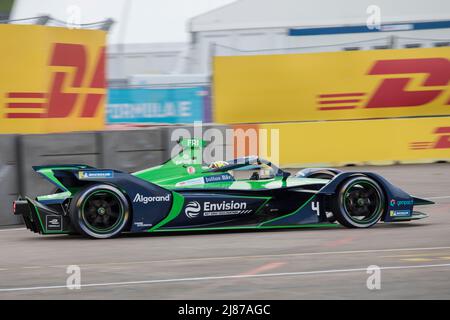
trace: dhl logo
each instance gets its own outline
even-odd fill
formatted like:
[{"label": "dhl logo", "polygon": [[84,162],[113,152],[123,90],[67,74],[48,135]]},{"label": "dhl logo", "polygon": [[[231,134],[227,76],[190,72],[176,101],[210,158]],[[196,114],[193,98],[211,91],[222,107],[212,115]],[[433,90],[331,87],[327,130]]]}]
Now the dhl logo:
[{"label": "dhl logo", "polygon": [[439,127],[434,130],[434,134],[438,135],[438,136],[435,141],[426,141],[414,142],[410,143],[410,149],[412,150],[435,149],[450,149],[450,127]]},{"label": "dhl logo", "polygon": [[43,92],[9,92],[6,97],[8,102],[7,107],[6,118],[14,119],[59,118],[64,118],[73,113],[78,100],[84,98],[79,116],[83,118],[93,118],[100,106],[105,93],[105,50],[103,46],[100,50],[97,58],[94,71],[90,79],[87,77],[88,61],[87,47],[81,44],[63,43],[55,43],[52,52],[49,64],[50,67],[70,67],[74,69],[73,72],[57,71],[53,72],[49,89],[47,93]]},{"label": "dhl logo", "polygon": [[[378,60],[375,63],[367,75],[384,75],[389,76],[382,80],[378,87],[363,106],[365,108],[417,107],[425,105],[435,100],[445,91],[450,79],[450,61],[445,58],[421,58],[416,59]],[[323,94],[318,95],[318,109],[323,111],[356,109],[365,99],[368,93],[360,92],[349,92],[345,93]],[[413,79],[406,74],[426,74],[424,82],[420,85],[425,89],[423,90],[410,91],[406,89]],[[450,99],[448,99],[445,105],[450,105]],[[396,75],[400,77],[391,78]]]}]

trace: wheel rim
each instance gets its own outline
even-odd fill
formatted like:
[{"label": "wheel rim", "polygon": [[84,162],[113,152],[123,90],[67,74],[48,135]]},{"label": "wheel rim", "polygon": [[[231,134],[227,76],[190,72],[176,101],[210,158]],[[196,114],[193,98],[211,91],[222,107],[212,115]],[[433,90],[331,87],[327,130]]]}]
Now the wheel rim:
[{"label": "wheel rim", "polygon": [[380,216],[382,209],[382,195],[378,187],[367,181],[354,181],[346,190],[343,197],[343,206],[349,218],[353,221],[360,224],[369,224],[377,220]]},{"label": "wheel rim", "polygon": [[111,192],[104,190],[99,190],[87,196],[83,203],[81,215],[87,227],[92,230],[99,233],[106,233],[114,229],[123,219],[123,212],[124,214],[123,206],[118,196]]}]

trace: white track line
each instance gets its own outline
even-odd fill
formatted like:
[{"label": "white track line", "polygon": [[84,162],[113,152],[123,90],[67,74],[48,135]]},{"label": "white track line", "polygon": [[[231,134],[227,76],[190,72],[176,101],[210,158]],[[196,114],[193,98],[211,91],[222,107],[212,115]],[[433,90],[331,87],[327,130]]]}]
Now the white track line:
[{"label": "white track line", "polygon": [[[117,282],[84,284],[80,285],[81,288],[96,287],[119,286],[165,283],[184,282],[206,281],[217,280],[240,279],[252,278],[277,277],[311,275],[323,274],[344,273],[367,271],[367,267],[362,268],[342,269],[321,270],[300,272],[278,273],[257,274],[249,275],[239,275],[219,276],[203,277],[181,278],[135,281]],[[29,287],[7,288],[0,288],[0,292],[29,291],[60,289],[67,289],[67,286],[57,285],[52,286]],[[380,270],[395,270],[427,268],[435,268],[450,267],[450,264],[432,264],[428,265],[420,265],[398,266],[380,267]]]},{"label": "white track line", "polygon": [[435,197],[424,197],[424,199],[436,200],[441,199],[450,199],[450,196],[437,196]]},{"label": "white track line", "polygon": [[[383,249],[364,250],[344,251],[336,251],[314,252],[284,254],[262,255],[234,256],[215,257],[193,258],[179,259],[157,260],[140,261],[118,262],[114,262],[94,264],[77,264],[81,267],[83,267],[113,265],[141,264],[156,263],[181,262],[211,261],[218,260],[223,260],[242,259],[249,258],[253,259],[270,258],[295,257],[300,256],[330,255],[339,254],[360,254],[369,253],[407,251],[412,251],[443,250],[450,249],[450,245],[445,247],[437,247],[415,248],[405,248]],[[67,265],[53,265],[51,266],[45,266],[48,267],[67,267]]]},{"label": "white track line", "polygon": [[8,229],[1,229],[0,232],[15,231],[26,230],[26,228],[12,228]]},{"label": "white track line", "polygon": [[[75,264],[81,267],[98,267],[112,265],[132,265],[158,263],[182,263],[204,261],[215,261],[239,259],[254,259],[277,258],[289,257],[310,256],[350,254],[358,254],[386,252],[420,251],[442,250],[446,250],[450,249],[450,245],[445,247],[436,247],[414,248],[404,248],[382,249],[365,250],[343,251],[335,251],[313,252],[284,254],[262,255],[235,256],[213,257],[192,258],[159,260],[136,261],[120,262],[111,262],[92,264],[69,263],[61,265],[33,266],[33,269],[44,268],[65,268],[69,265]],[[15,267],[14,270],[25,269],[30,269],[29,265],[21,267]],[[0,271],[5,271],[9,269],[0,269]]]}]

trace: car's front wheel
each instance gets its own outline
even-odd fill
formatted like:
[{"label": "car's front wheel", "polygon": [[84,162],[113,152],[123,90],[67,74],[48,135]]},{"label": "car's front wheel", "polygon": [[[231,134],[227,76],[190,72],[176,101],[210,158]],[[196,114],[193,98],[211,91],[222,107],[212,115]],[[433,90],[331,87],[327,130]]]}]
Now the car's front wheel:
[{"label": "car's front wheel", "polygon": [[129,217],[129,207],[127,199],[119,189],[109,185],[93,185],[77,193],[73,199],[70,206],[70,215],[71,221],[75,228],[82,234],[94,238],[102,239],[111,238],[120,234],[127,225]]},{"label": "car's front wheel", "polygon": [[338,222],[346,227],[355,228],[367,228],[372,226],[380,220],[385,210],[385,198],[383,190],[375,180],[365,176],[356,176],[349,179],[342,184],[337,193],[337,197],[335,199],[335,206],[334,214]]}]

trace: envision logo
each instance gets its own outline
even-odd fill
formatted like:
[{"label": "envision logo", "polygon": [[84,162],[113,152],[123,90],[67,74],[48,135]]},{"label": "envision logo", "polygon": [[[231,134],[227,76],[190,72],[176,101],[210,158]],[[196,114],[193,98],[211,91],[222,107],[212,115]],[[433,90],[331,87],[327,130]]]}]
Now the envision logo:
[{"label": "envision logo", "polygon": [[142,203],[147,204],[151,202],[170,201],[170,194],[168,194],[164,196],[145,196],[138,193],[137,193],[133,201],[135,203]]},{"label": "envision logo", "polygon": [[49,223],[51,225],[59,225],[59,220],[55,218],[55,219],[50,220]]},{"label": "envision logo", "polygon": [[204,202],[204,207],[205,211],[213,211],[234,210],[242,210],[246,209],[247,205],[247,203],[243,202],[238,202],[230,201],[232,202],[223,201],[219,203]]},{"label": "envision logo", "polygon": [[192,201],[187,204],[185,210],[185,214],[190,218],[196,218],[201,210],[201,205],[196,201]]},{"label": "envision logo", "polygon": [[[205,217],[210,216],[219,216],[230,215],[245,214],[250,213],[254,210],[250,209],[247,209],[247,202],[236,202],[232,200],[230,201],[224,201],[213,203],[208,201],[203,203],[203,214]],[[195,201],[190,201],[185,208],[185,213],[189,218],[193,218],[197,217],[202,210],[202,206],[199,202]]]}]

